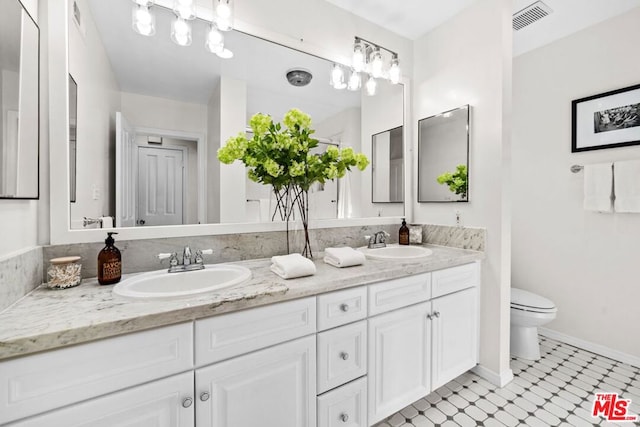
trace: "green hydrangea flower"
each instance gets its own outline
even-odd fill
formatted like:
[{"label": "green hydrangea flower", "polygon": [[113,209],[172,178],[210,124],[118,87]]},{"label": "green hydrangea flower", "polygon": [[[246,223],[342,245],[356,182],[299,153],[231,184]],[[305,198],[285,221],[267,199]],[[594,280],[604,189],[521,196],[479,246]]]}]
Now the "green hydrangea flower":
[{"label": "green hydrangea flower", "polygon": [[294,129],[296,125],[301,129],[307,128],[311,128],[311,117],[299,110],[294,108],[287,112],[283,118],[283,122],[288,129]]},{"label": "green hydrangea flower", "polygon": [[273,124],[272,118],[268,115],[257,113],[250,120],[250,126],[253,131],[255,136],[260,137],[264,136]]},{"label": "green hydrangea flower", "polygon": [[368,158],[363,154],[359,153],[355,155],[355,160],[357,168],[361,171],[364,171],[369,164],[370,163]]}]

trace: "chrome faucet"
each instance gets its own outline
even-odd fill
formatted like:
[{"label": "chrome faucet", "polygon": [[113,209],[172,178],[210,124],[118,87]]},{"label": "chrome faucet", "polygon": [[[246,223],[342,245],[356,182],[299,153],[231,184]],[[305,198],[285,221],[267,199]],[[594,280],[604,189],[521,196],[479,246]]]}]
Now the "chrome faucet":
[{"label": "chrome faucet", "polygon": [[213,249],[197,250],[194,257],[189,246],[185,246],[183,250],[182,264],[178,261],[178,256],[176,252],[170,253],[163,253],[156,255],[159,260],[169,259],[169,267],[168,272],[171,273],[191,271],[200,270],[205,268],[204,265],[203,255],[209,255],[213,253]]},{"label": "chrome faucet", "polygon": [[370,236],[365,236],[366,239],[368,239],[368,248],[371,249],[381,248],[386,247],[386,238],[390,236],[390,234],[384,231],[379,231],[374,234]]}]

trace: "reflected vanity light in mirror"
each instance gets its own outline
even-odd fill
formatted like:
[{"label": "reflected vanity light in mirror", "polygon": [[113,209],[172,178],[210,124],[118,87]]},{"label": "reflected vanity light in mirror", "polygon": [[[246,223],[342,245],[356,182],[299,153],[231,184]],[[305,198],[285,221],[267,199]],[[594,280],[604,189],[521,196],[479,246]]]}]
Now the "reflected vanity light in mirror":
[{"label": "reflected vanity light in mirror", "polygon": [[0,2],[0,107],[0,172],[0,199],[39,199],[39,28],[19,0],[5,0]]},{"label": "reflected vanity light in mirror", "polygon": [[[158,235],[177,234],[173,227],[165,232],[157,226],[180,224],[187,234],[198,224],[246,224],[235,229],[248,230],[252,223],[263,223],[266,229],[279,229],[270,212],[273,201],[270,188],[247,180],[245,169],[220,164],[214,156],[219,145],[245,128],[250,118],[257,112],[268,113],[279,122],[285,113],[294,106],[311,115],[316,138],[322,142],[321,147],[333,144],[363,152],[371,158],[371,135],[403,124],[404,87],[382,79],[378,82],[379,97],[365,97],[365,91],[326,91],[326,83],[331,80],[331,61],[236,31],[215,34],[211,41],[216,43],[223,34],[224,45],[233,46],[235,57],[230,61],[221,61],[204,46],[212,27],[210,21],[198,19],[190,21],[194,42],[188,47],[177,46],[167,37],[139,37],[121,15],[130,12],[131,0],[87,0],[88,8],[83,13],[93,18],[104,49],[88,48],[74,26],[69,27],[69,69],[78,83],[78,112],[80,119],[78,132],[77,201],[71,205],[66,220],[74,230],[82,229],[82,217],[115,216],[117,227],[158,229]],[[312,226],[315,221],[403,216],[404,204],[381,207],[371,203],[370,174],[326,183],[310,192]],[[165,176],[181,177],[162,191],[144,195],[142,181],[157,173],[162,164]],[[161,203],[166,214],[167,200],[182,201],[182,213],[176,207],[175,222],[157,222],[144,214],[149,206],[157,210]],[[304,87],[291,86],[285,72],[292,69],[308,69],[315,77]],[[153,6],[158,28],[169,28],[175,17],[171,9]],[[97,97],[106,101],[90,115],[83,113]],[[103,164],[86,160],[97,151],[108,153]],[[235,112],[223,122],[216,122],[224,112]],[[94,81],[98,76],[113,76],[113,81]],[[98,60],[93,56],[102,49],[108,57]],[[87,94],[87,88],[102,90],[99,94]],[[223,46],[220,55],[231,54]],[[230,192],[228,182],[237,183]],[[104,129],[105,133],[95,133],[94,129]],[[149,143],[161,139],[163,144]]]},{"label": "reflected vanity light in mirror", "polygon": [[233,29],[234,13],[234,0],[213,0],[214,10],[214,14],[213,21],[217,27],[221,31],[230,31]]},{"label": "reflected vanity light in mirror", "polygon": [[155,16],[149,11],[149,6],[141,5],[137,5],[133,7],[132,14],[132,25],[134,30],[141,35],[146,36],[151,36],[155,35]]},{"label": "reflected vanity light in mirror", "polygon": [[445,112],[420,120],[418,124],[418,201],[422,203],[427,202],[468,202],[469,152],[469,121],[470,109],[469,104],[465,106]]}]

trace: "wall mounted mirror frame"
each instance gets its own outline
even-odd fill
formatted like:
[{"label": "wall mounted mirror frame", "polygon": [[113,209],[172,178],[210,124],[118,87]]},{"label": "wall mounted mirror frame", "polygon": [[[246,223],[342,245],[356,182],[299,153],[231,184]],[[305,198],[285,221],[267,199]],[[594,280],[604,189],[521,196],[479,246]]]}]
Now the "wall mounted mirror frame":
[{"label": "wall mounted mirror frame", "polygon": [[[60,110],[61,103],[68,103],[68,81],[69,67],[67,61],[60,60],[60,57],[50,56],[49,61],[53,86],[50,102],[51,142],[50,159],[51,165],[51,198],[69,198],[69,173],[68,167],[69,151],[68,106],[64,110]],[[150,238],[226,234],[241,232],[259,232],[284,230],[286,224],[278,223],[225,223],[215,224],[119,228],[120,238],[125,240]],[[90,242],[104,240],[104,231],[99,229],[88,229],[74,230],[69,227],[70,207],[52,203],[51,210],[51,244]],[[51,44],[54,49],[69,55],[69,40],[68,29],[73,23],[68,13],[69,0],[63,0],[67,8],[52,8],[49,12]],[[311,220],[311,228],[335,227],[377,224],[392,224],[398,222],[399,217],[408,216],[409,202],[405,211],[385,217],[377,217],[374,213],[369,217],[342,219]],[[300,44],[281,34],[276,33],[237,21],[236,30],[300,51]],[[340,57],[330,58],[336,53],[328,54],[329,50],[311,44],[305,46],[304,53],[334,61]],[[403,94],[401,119],[404,124],[405,113],[409,108],[408,87],[409,82],[405,78],[400,90]],[[160,0],[155,3],[170,7],[170,1]],[[55,82],[64,82],[63,91]],[[405,146],[410,136],[404,134]],[[364,173],[361,178],[370,182]],[[77,82],[81,90],[83,83]],[[65,126],[60,126],[61,119]],[[203,18],[207,20],[206,11]],[[410,196],[406,194],[405,201]]]},{"label": "wall mounted mirror frame", "polygon": [[400,126],[372,135],[372,154],[371,159],[372,181],[372,203],[403,203],[404,199],[404,156],[404,126]]},{"label": "wall mounted mirror frame", "polygon": [[456,203],[469,201],[469,145],[470,105],[464,106],[447,111],[419,120],[418,125],[418,154],[417,158],[418,168],[418,190],[417,199],[419,203]]},{"label": "wall mounted mirror frame", "polygon": [[5,0],[0,3],[0,188],[0,199],[21,199],[32,200],[39,199],[40,193],[40,161],[39,157],[40,145],[40,120],[39,116],[40,104],[40,29],[20,0]]}]

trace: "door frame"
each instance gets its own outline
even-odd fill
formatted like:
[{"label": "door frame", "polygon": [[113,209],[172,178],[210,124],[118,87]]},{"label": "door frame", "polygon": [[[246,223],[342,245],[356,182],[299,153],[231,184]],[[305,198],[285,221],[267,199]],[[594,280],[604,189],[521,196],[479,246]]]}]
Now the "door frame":
[{"label": "door frame", "polygon": [[[135,145],[137,148],[135,158],[134,173],[136,178],[134,184],[136,187],[136,207],[139,207],[139,202],[140,194],[138,186],[140,185],[139,173],[140,149],[150,148],[148,149],[174,150],[182,152],[182,223],[184,224],[187,212],[187,179],[189,170],[188,167],[188,151],[187,147],[177,146],[166,147],[149,145],[141,145],[136,143]],[[139,227],[138,218],[136,218],[136,227]],[[136,208],[136,215],[137,217],[140,211]]]},{"label": "door frame", "polygon": [[[195,141],[197,145],[197,181],[198,185],[197,192],[197,215],[198,223],[202,224],[206,224],[207,213],[206,194],[207,187],[206,173],[207,169],[206,162],[207,158],[206,145],[206,138],[203,133],[182,131],[138,126],[132,126],[137,134],[141,134],[154,135],[186,140]],[[184,218],[184,197],[186,197],[185,191],[183,191],[183,220]],[[184,160],[187,158],[185,154],[183,158],[183,163],[188,163]],[[183,177],[184,184],[186,185],[186,177]],[[137,158],[136,160],[136,170],[137,168]],[[185,165],[185,172],[187,167]]]}]

